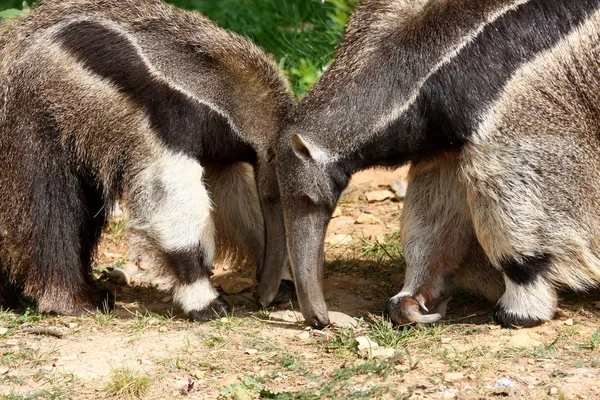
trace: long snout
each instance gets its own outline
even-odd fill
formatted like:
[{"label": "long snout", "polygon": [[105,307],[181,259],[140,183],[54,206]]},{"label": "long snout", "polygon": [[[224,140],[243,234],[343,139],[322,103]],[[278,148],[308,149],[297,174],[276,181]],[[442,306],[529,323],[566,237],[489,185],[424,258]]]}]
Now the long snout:
[{"label": "long snout", "polygon": [[292,265],[297,294],[302,314],[309,325],[319,328],[329,325],[329,320],[326,303],[324,298],[322,286],[322,269],[324,258],[324,240],[326,225],[326,221],[322,222],[317,220],[315,216],[305,215],[304,216],[286,225],[289,257]]},{"label": "long snout", "polygon": [[285,230],[283,219],[283,212],[280,206],[269,208],[263,206],[263,211],[265,222],[265,244],[264,257],[262,265],[259,269],[259,286],[257,291],[258,297],[258,301],[263,305],[268,306],[272,304],[278,293],[283,273],[287,267],[288,255]]}]

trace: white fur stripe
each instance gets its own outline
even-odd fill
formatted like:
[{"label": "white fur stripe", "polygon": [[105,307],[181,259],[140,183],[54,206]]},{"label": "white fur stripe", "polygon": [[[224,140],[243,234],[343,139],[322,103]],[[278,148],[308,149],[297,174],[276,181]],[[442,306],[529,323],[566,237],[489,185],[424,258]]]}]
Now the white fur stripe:
[{"label": "white fur stripe", "polygon": [[160,187],[157,192],[153,192],[150,201],[154,202],[154,211],[150,217],[150,227],[155,233],[165,251],[177,251],[184,250],[198,246],[201,242],[207,263],[211,264],[215,249],[215,235],[213,222],[211,218],[211,201],[208,193],[203,183],[203,169],[198,162],[182,154],[175,154],[165,151],[159,162],[151,167],[147,177],[150,187],[158,183]]},{"label": "white fur stripe", "polygon": [[406,101],[401,104],[395,106],[390,112],[385,114],[383,118],[376,123],[375,132],[379,132],[388,128],[391,124],[397,120],[409,109],[411,105],[415,103],[423,87],[429,79],[445,65],[449,63],[460,54],[463,49],[480,35],[486,27],[494,22],[506,14],[516,9],[522,5],[529,2],[531,0],[518,0],[512,4],[502,8],[491,14],[486,21],[485,21],[472,31],[460,42],[447,53],[422,79],[417,81],[415,87]]},{"label": "white fur stripe", "polygon": [[188,313],[195,310],[197,311],[202,310],[210,304],[215,299],[219,296],[218,292],[216,290],[211,284],[209,278],[203,278],[192,284],[184,284],[176,286],[173,291],[173,300],[180,305],[184,312]]}]

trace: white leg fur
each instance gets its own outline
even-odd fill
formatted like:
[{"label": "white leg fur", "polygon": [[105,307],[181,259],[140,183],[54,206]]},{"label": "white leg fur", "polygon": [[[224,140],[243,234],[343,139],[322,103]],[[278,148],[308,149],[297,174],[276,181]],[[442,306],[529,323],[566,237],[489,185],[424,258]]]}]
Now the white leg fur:
[{"label": "white leg fur", "polygon": [[557,302],[555,290],[544,278],[538,277],[535,282],[527,285],[519,285],[514,283],[509,278],[505,277],[506,291],[500,300],[500,304],[505,312],[519,320],[548,320],[552,319]]},{"label": "white leg fur", "polygon": [[211,266],[215,251],[215,230],[211,215],[212,206],[209,194],[203,183],[204,170],[198,162],[182,154],[177,154],[164,150],[159,157],[138,175],[131,198],[133,204],[130,223],[130,229],[137,235],[137,241],[147,248],[153,248],[158,244],[163,252],[179,251],[201,246],[204,254],[206,264]]},{"label": "white leg fur", "polygon": [[188,313],[195,310],[202,310],[210,304],[215,299],[220,295],[218,293],[211,284],[209,278],[203,278],[194,283],[177,285],[173,291],[173,300],[180,305],[184,312]]},{"label": "white leg fur", "polygon": [[[409,182],[401,226],[402,239],[407,266],[404,286],[401,292],[394,297],[415,296],[423,285],[429,286],[435,281],[436,289],[444,290],[443,285],[444,278],[449,277],[453,271],[457,269],[469,248],[473,237],[471,222],[465,198],[464,189],[458,179],[458,154],[446,154],[434,160],[423,162],[412,166],[409,175]],[[441,293],[426,293],[427,300],[433,300]]]}]

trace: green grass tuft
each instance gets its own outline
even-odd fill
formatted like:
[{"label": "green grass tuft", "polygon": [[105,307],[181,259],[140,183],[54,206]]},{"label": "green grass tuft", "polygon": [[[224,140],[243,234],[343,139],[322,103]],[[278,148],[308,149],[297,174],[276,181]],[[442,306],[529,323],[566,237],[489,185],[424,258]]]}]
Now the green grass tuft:
[{"label": "green grass tuft", "polygon": [[139,399],[147,394],[151,386],[152,381],[149,377],[144,375],[139,372],[129,368],[119,368],[113,370],[111,374],[111,380],[107,385],[105,389],[106,393],[110,396],[125,399]]}]

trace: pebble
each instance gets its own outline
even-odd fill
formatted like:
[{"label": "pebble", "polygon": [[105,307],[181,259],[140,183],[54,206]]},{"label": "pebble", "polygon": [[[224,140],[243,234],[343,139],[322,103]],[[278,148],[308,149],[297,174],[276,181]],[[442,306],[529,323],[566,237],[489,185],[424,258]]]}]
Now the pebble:
[{"label": "pebble", "polygon": [[339,312],[333,311],[329,311],[328,314],[330,322],[332,325],[343,328],[356,328],[358,325],[358,321],[352,317],[346,314]]},{"label": "pebble", "polygon": [[533,339],[526,333],[520,333],[510,338],[508,342],[508,346],[512,347],[516,347],[529,348],[541,345],[540,341]]},{"label": "pebble", "polygon": [[355,222],[357,224],[383,224],[382,220],[378,218],[371,214],[363,213],[361,213],[358,217]]},{"label": "pebble", "polygon": [[574,323],[573,319],[570,318],[564,321],[564,325],[569,326],[573,326],[574,324]]},{"label": "pebble", "polygon": [[549,395],[557,395],[558,393],[558,389],[555,387],[553,387],[549,389]]},{"label": "pebble", "polygon": [[459,372],[449,372],[444,375],[444,381],[449,382],[456,382],[464,380],[464,374]]},{"label": "pebble", "polygon": [[378,191],[373,191],[365,193],[365,196],[368,202],[379,202],[394,198],[395,196],[394,192],[393,192],[389,190],[380,190]]},{"label": "pebble", "polygon": [[218,381],[218,386],[221,387],[234,384],[237,383],[239,383],[238,379],[238,375],[229,375]]},{"label": "pebble", "polygon": [[451,342],[452,340],[451,338],[443,337],[445,338],[441,338],[440,341],[443,344],[447,344]]},{"label": "pebble", "polygon": [[293,322],[295,323],[304,321],[302,314],[298,312],[289,310],[279,310],[272,312],[268,315],[271,319],[276,320],[287,322]]},{"label": "pebble", "polygon": [[358,343],[358,350],[371,350],[379,347],[379,344],[366,336],[359,336],[355,338]]},{"label": "pebble", "polygon": [[220,280],[219,284],[222,290],[227,294],[237,294],[241,292],[254,286],[254,280],[250,278],[236,277],[235,276],[231,278],[224,280]]},{"label": "pebble", "polygon": [[120,268],[128,273],[130,276],[131,277],[137,274],[139,269],[138,270],[138,266],[134,263],[132,262],[128,262],[124,264],[120,267]]},{"label": "pebble", "polygon": [[1,328],[0,329],[0,336],[1,336],[5,335],[8,331],[8,328],[3,327]]},{"label": "pebble", "polygon": [[2,375],[6,374],[9,370],[9,368],[7,367],[0,367],[0,375]]},{"label": "pebble", "polygon": [[67,327],[70,329],[74,329],[78,327],[78,324],[73,322],[71,322],[67,324]]},{"label": "pebble", "polygon": [[109,280],[114,283],[120,285],[128,285],[131,283],[131,279],[128,273],[122,269],[119,268],[115,268],[109,275]]},{"label": "pebble", "polygon": [[408,183],[403,179],[398,179],[391,184],[391,188],[397,198],[401,200],[405,198],[408,185]]},{"label": "pebble", "polygon": [[396,351],[392,348],[382,347],[378,347],[376,348],[371,350],[371,357],[373,358],[377,358],[388,359],[394,357]]},{"label": "pebble", "polygon": [[247,349],[243,352],[246,354],[253,355],[258,353],[258,350],[256,349]]},{"label": "pebble", "polygon": [[206,371],[198,370],[197,370],[193,372],[193,376],[197,379],[203,379],[206,374]]}]

